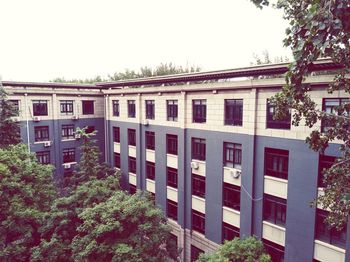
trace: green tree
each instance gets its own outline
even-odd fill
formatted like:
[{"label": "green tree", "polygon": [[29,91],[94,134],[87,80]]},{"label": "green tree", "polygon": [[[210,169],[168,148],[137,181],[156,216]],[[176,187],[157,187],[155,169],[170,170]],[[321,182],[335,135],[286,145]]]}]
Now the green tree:
[{"label": "green tree", "polygon": [[[341,90],[349,97],[350,87],[350,80],[349,76],[350,64],[350,2],[346,0],[308,0],[304,1],[288,0],[278,0],[276,7],[284,10],[284,18],[289,21],[289,26],[286,30],[286,37],[283,44],[292,49],[295,62],[291,63],[286,78],[286,83],[281,92],[276,95],[272,101],[277,105],[276,112],[276,118],[282,118],[287,115],[290,108],[294,109],[292,124],[298,126],[303,118],[307,127],[311,128],[320,121],[331,127],[321,133],[319,129],[313,129],[306,141],[313,150],[323,153],[332,141],[336,140],[341,141],[340,151],[342,155],[332,167],[325,173],[324,180],[326,185],[323,196],[319,197],[316,201],[331,211],[327,219],[329,224],[338,228],[342,228],[346,222],[350,209],[350,99],[335,108],[337,114],[330,114],[319,110],[309,94],[310,88],[304,81],[306,76],[310,75],[315,61],[320,58],[325,57],[330,58],[339,68],[335,73],[334,83],[327,88],[330,93]],[[269,4],[269,0],[250,0],[261,8]]]},{"label": "green tree", "polygon": [[11,145],[6,148],[0,149],[0,261],[28,261],[30,254],[30,249],[35,246],[40,242],[40,229],[46,222],[46,216],[50,209],[51,204],[56,196],[56,192],[52,176],[53,167],[49,165],[42,165],[38,163],[35,155],[28,153],[27,147],[21,143],[17,145]]},{"label": "green tree", "polygon": [[177,253],[173,248],[169,248],[171,228],[167,224],[162,211],[154,206],[150,199],[145,197],[139,192],[132,195],[119,191],[106,201],[94,206],[90,208],[86,208],[78,217],[84,222],[79,226],[77,235],[72,242],[74,258],[75,261],[158,261],[169,261],[169,257],[174,259],[177,257]]},{"label": "green tree", "polygon": [[200,262],[207,262],[205,261],[214,262],[270,262],[271,260],[270,256],[264,252],[263,243],[255,237],[249,237],[244,239],[236,238],[230,241],[226,241],[215,253],[211,254],[201,254],[197,261]]},{"label": "green tree", "polygon": [[20,133],[20,129],[18,123],[14,122],[11,117],[15,116],[19,113],[18,112],[7,98],[7,94],[2,85],[0,80],[0,148],[2,148],[12,144],[17,144],[21,142]]}]

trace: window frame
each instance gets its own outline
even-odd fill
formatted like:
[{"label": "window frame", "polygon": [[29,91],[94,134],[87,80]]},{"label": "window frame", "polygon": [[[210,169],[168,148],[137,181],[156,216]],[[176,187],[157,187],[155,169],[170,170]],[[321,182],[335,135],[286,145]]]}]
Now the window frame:
[{"label": "window frame", "polygon": [[223,165],[226,167],[241,169],[242,163],[242,144],[228,142],[224,142],[223,149]]},{"label": "window frame", "polygon": [[223,244],[225,240],[229,241],[232,240],[237,237],[239,238],[240,236],[240,229],[234,226],[223,221],[222,224],[222,242]]},{"label": "window frame", "polygon": [[42,165],[50,164],[50,151],[37,151],[39,152],[35,152],[36,156],[37,159],[39,163],[44,164]]},{"label": "window frame", "polygon": [[[264,175],[278,178],[288,180],[289,166],[289,151],[280,149],[272,148],[265,147],[264,152]],[[274,169],[276,166],[278,170]]]},{"label": "window frame", "polygon": [[74,139],[75,137],[75,126],[73,125],[69,124],[67,125],[62,125],[61,128],[61,134],[62,140]]},{"label": "window frame", "polygon": [[155,163],[148,161],[146,161],[146,178],[151,180],[155,181]]},{"label": "window frame", "polygon": [[166,100],[167,110],[167,121],[172,121],[177,122],[178,120],[178,100]]},{"label": "window frame", "polygon": [[167,154],[178,155],[178,136],[176,135],[170,134],[166,134],[167,144]]},{"label": "window frame", "polygon": [[129,191],[128,189],[129,193],[130,194],[132,195],[136,193],[137,189],[138,188],[134,185],[129,183]]},{"label": "window frame", "polygon": [[114,165],[115,167],[120,169],[121,167],[121,158],[120,153],[114,152]]},{"label": "window frame", "polygon": [[128,129],[128,145],[131,146],[136,146],[136,130],[134,129]]},{"label": "window frame", "polygon": [[238,186],[234,185],[224,182],[223,183],[223,198],[222,202],[223,206],[239,211],[240,211],[240,204],[241,196],[240,198],[241,188]]},{"label": "window frame", "polygon": [[128,118],[136,118],[136,104],[135,100],[127,100],[128,116]]},{"label": "window frame", "polygon": [[192,145],[191,149],[192,149],[191,155],[193,160],[197,160],[204,161],[206,160],[206,139],[192,137],[191,145]]},{"label": "window frame", "polygon": [[112,100],[112,115],[118,117],[120,116],[120,113],[119,100]]},{"label": "window frame", "polygon": [[82,100],[82,114],[85,115],[93,115],[94,113],[94,102],[96,101],[92,100]]},{"label": "window frame", "polygon": [[274,120],[273,118],[276,106],[271,104],[270,105],[269,99],[267,99],[266,104],[266,128],[273,129],[277,129],[290,130],[291,126],[291,112],[287,117],[287,118],[279,120]]},{"label": "window frame", "polygon": [[270,256],[272,260],[270,261],[282,262],[284,261],[285,251],[285,250],[284,246],[281,246],[273,242],[263,239],[263,244],[266,251]]},{"label": "window frame", "polygon": [[178,188],[178,170],[174,168],[168,167],[167,168],[167,186],[174,188]]},{"label": "window frame", "polygon": [[18,99],[10,99],[8,100],[12,107],[13,111],[12,113],[14,114],[11,116],[18,117],[20,116],[20,100]]},{"label": "window frame", "polygon": [[178,217],[178,203],[169,199],[167,199],[167,207],[166,211],[167,213],[167,217],[172,219],[176,221],[177,221]]},{"label": "window frame", "polygon": [[146,149],[153,150],[154,152],[155,148],[155,132],[149,131],[145,131],[145,139]]},{"label": "window frame", "polygon": [[202,176],[195,174],[192,173],[191,181],[192,195],[205,199],[206,191],[206,178],[203,176]]},{"label": "window frame", "polygon": [[60,114],[63,115],[73,115],[74,113],[74,100],[60,100]]},{"label": "window frame", "polygon": [[286,226],[287,210],[287,200],[285,199],[266,194],[264,194],[263,205],[263,220],[274,224],[279,226],[284,227]]},{"label": "window frame", "polygon": [[204,214],[193,209],[192,210],[192,215],[191,213],[192,221],[192,230],[196,231],[200,233],[205,234],[205,214]]},{"label": "window frame", "polygon": [[207,106],[206,99],[193,99],[192,102],[192,122],[195,123],[206,123],[207,111]]},{"label": "window frame", "polygon": [[49,126],[35,126],[34,129],[34,141],[37,142],[42,142],[49,141],[50,137],[49,132]]},{"label": "window frame", "polygon": [[33,116],[48,116],[48,101],[46,100],[32,100],[33,110]]},{"label": "window frame", "polygon": [[145,118],[147,119],[154,120],[155,118],[155,100],[145,100]]},{"label": "window frame", "polygon": [[243,99],[225,99],[224,104],[224,125],[238,126],[242,126],[243,124]]},{"label": "window frame", "polygon": [[323,188],[326,186],[324,182],[323,183],[324,176],[324,172],[328,169],[335,163],[336,159],[336,157],[334,156],[332,156],[320,154],[319,157],[318,173],[318,177],[317,186],[321,188]]},{"label": "window frame", "polygon": [[129,156],[128,159],[128,171],[131,173],[136,174],[137,172],[137,167],[136,158],[134,157]]},{"label": "window frame", "polygon": [[120,127],[113,126],[113,142],[120,143]]},{"label": "window frame", "polygon": [[[323,111],[330,114],[339,115],[339,111],[336,109],[340,106],[347,103],[350,103],[350,98],[346,98],[343,97],[339,98],[323,98],[322,101],[322,111]],[[326,132],[328,129],[334,127],[331,125],[328,126],[326,121],[323,120],[321,123],[321,132]],[[331,102],[331,100],[339,102],[336,104],[338,105],[327,106],[326,103],[328,99],[328,102]],[[346,113],[348,114],[346,115],[350,116],[350,111]],[[326,110],[329,108],[331,110]]]},{"label": "window frame", "polygon": [[63,149],[62,153],[63,163],[72,163],[76,162],[75,155],[75,148],[67,148]]}]

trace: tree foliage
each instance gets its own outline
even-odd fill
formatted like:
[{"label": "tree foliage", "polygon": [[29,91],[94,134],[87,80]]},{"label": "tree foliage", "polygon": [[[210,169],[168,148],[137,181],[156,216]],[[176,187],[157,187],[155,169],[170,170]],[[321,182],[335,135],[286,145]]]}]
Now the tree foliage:
[{"label": "tree foliage", "polygon": [[57,195],[53,182],[52,173],[53,167],[48,165],[42,165],[38,163],[35,155],[28,153],[27,147],[22,144],[11,145],[6,148],[0,149],[0,261],[28,261],[30,254],[30,249],[35,246],[40,242],[40,229],[46,222],[46,217],[52,203]]},{"label": "tree foliage", "polygon": [[215,253],[211,254],[201,254],[197,262],[218,262],[216,261],[225,262],[270,262],[271,260],[270,256],[264,252],[264,247],[262,242],[255,237],[249,237],[244,239],[236,238],[230,241],[226,241]]},{"label": "tree foliage", "polygon": [[[350,80],[349,76],[350,68],[350,2],[346,0],[308,0],[304,1],[286,0],[278,0],[276,7],[284,10],[284,16],[289,22],[289,26],[286,30],[286,37],[283,44],[292,49],[295,62],[291,63],[286,78],[286,83],[281,92],[274,97],[273,102],[277,105],[275,117],[280,118],[287,116],[289,107],[293,109],[293,124],[297,126],[303,120],[306,126],[315,128],[307,139],[310,148],[323,154],[331,141],[341,142],[340,150],[342,155],[333,166],[326,173],[324,178],[326,183],[325,194],[317,199],[318,203],[331,211],[327,219],[330,225],[340,228],[346,223],[350,208],[350,100],[335,108],[337,114],[323,113],[309,95],[310,86],[303,82],[306,76],[310,75],[314,63],[318,58],[327,57],[339,66],[339,70],[335,74],[334,82],[328,88],[329,93],[340,90],[345,93],[345,97],[349,97],[350,87]],[[250,0],[261,8],[269,4],[269,0]],[[319,129],[319,122],[327,123],[328,128],[323,133]]]},{"label": "tree foliage", "polygon": [[18,123],[14,122],[11,117],[15,117],[18,113],[11,103],[7,98],[7,94],[3,87],[2,88],[1,81],[0,82],[0,148],[2,148],[12,144],[17,144],[21,142],[20,135],[20,129]]}]

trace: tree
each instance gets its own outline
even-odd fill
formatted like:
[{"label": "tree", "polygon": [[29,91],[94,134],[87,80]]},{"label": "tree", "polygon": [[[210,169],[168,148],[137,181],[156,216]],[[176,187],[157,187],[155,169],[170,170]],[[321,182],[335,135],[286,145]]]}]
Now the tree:
[{"label": "tree", "polygon": [[271,260],[270,256],[264,252],[264,247],[262,242],[255,237],[249,237],[244,239],[236,238],[230,241],[226,241],[215,253],[211,254],[201,254],[197,261],[200,262],[207,262],[205,261],[214,262],[218,261],[223,262],[270,262]]},{"label": "tree", "polygon": [[0,148],[2,148],[12,144],[17,144],[21,142],[20,136],[20,132],[18,123],[14,122],[11,117],[15,116],[18,114],[18,110],[16,110],[8,99],[7,101],[7,94],[2,85],[0,80]]},{"label": "tree", "polygon": [[[350,80],[349,76],[350,64],[350,2],[346,0],[308,0],[304,1],[288,0],[279,0],[276,7],[284,10],[284,16],[289,22],[290,26],[286,30],[286,37],[283,44],[292,49],[295,62],[290,64],[286,77],[286,83],[281,92],[274,96],[272,102],[276,104],[276,118],[284,118],[288,113],[288,109],[293,109],[293,125],[300,125],[302,118],[306,126],[311,128],[320,122],[327,124],[328,128],[322,132],[317,128],[312,131],[306,141],[313,150],[323,153],[332,141],[341,143],[340,151],[342,155],[330,169],[325,172],[324,179],[326,185],[323,195],[316,200],[325,208],[331,211],[327,219],[328,225],[335,226],[339,229],[345,225],[350,209],[350,100],[345,100],[333,109],[338,113],[332,114],[319,110],[309,94],[310,86],[304,83],[305,77],[311,73],[314,62],[319,58],[328,57],[338,66],[333,83],[328,89],[329,93],[340,90],[349,98],[350,86]],[[261,8],[269,4],[269,0],[250,0]]]},{"label": "tree", "polygon": [[27,147],[21,143],[17,145],[11,145],[6,148],[0,149],[0,249],[0,261],[28,261],[30,254],[30,249],[35,246],[40,242],[40,227],[46,223],[46,216],[54,199],[56,196],[56,192],[52,176],[53,167],[49,165],[42,165],[38,163],[35,155],[28,153]]}]

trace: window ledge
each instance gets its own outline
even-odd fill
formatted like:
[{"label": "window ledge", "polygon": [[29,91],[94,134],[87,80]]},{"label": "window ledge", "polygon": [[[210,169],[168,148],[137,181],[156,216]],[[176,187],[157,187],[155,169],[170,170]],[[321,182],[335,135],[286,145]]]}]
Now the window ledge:
[{"label": "window ledge", "polygon": [[226,170],[231,171],[229,170],[236,169],[241,171],[241,168],[237,168],[233,167],[223,166],[223,169]]},{"label": "window ledge", "polygon": [[50,140],[47,140],[43,141],[39,141],[33,143],[35,144],[43,144],[47,142],[50,142]]},{"label": "window ledge", "polygon": [[177,159],[178,155],[167,153],[166,155],[170,157],[176,157]]},{"label": "window ledge", "polygon": [[287,179],[283,179],[271,176],[265,175],[264,174],[264,178],[267,179],[272,180],[283,183],[288,183],[288,180]]},{"label": "window ledge", "polygon": [[136,149],[136,146],[132,145],[128,145],[129,148],[132,148]]},{"label": "window ledge", "polygon": [[202,164],[206,164],[206,161],[194,159],[191,159],[191,162],[196,162]]},{"label": "window ledge", "polygon": [[155,150],[151,149],[146,149],[146,152],[155,153]]},{"label": "window ledge", "polygon": [[201,233],[194,229],[191,230],[192,235],[193,235],[197,237],[202,239],[205,238],[205,234]]},{"label": "window ledge", "polygon": [[178,191],[178,189],[171,186],[167,185],[167,189],[173,190],[174,191]]},{"label": "window ledge", "polygon": [[286,228],[272,223],[267,221],[263,220],[263,224],[268,225],[266,226],[270,226],[285,232],[286,230]]},{"label": "window ledge", "polygon": [[229,211],[238,215],[240,215],[240,211],[234,209],[224,206],[223,205],[223,209]]},{"label": "window ledge", "polygon": [[155,184],[155,180],[154,180],[147,178],[146,177],[146,181],[151,183]]},{"label": "window ledge", "polygon": [[65,163],[61,164],[63,165],[67,165],[65,164],[73,165],[78,163],[76,162],[67,162]]},{"label": "window ledge", "polygon": [[200,197],[192,194],[192,198],[194,198],[200,201],[205,202],[205,198]]},{"label": "window ledge", "polygon": [[77,139],[73,138],[69,138],[71,139],[64,139],[60,140],[63,142],[70,141],[74,141]]},{"label": "window ledge", "polygon": [[115,141],[112,143],[119,145],[121,143],[119,142],[115,142]]},{"label": "window ledge", "polygon": [[341,248],[331,244],[315,239],[314,243],[315,241],[315,243],[326,247],[336,251],[339,252],[346,254],[345,253],[345,249]]}]

